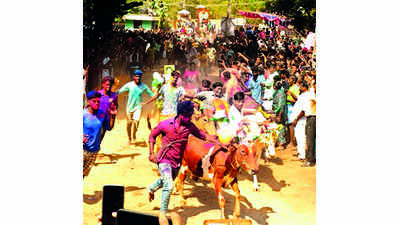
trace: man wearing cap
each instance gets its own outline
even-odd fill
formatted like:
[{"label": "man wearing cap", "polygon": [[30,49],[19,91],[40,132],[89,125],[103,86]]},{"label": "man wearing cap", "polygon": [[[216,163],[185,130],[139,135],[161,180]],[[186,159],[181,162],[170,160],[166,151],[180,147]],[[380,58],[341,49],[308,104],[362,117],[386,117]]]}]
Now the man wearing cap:
[{"label": "man wearing cap", "polygon": [[100,109],[100,102],[101,94],[96,91],[92,91],[87,94],[87,107],[83,111],[83,178],[89,175],[90,170],[96,159],[97,154],[100,150],[101,138],[101,129],[111,130],[113,128],[116,114],[116,108],[113,104],[109,107],[107,112]]},{"label": "man wearing cap", "polygon": [[[154,94],[147,85],[141,82],[142,72],[143,71],[137,70],[136,71],[133,77],[133,81],[127,83],[122,87],[121,87],[117,93],[120,94],[124,92],[128,91],[128,101],[126,105],[127,119],[127,124],[128,144],[134,143],[136,140],[136,133],[138,128],[141,115],[142,108],[146,103],[142,103],[142,95],[144,91],[152,98]],[[132,131],[132,125],[133,127],[133,134]]]},{"label": "man wearing cap", "polygon": [[[160,122],[152,131],[149,137],[149,159],[150,161],[158,164],[158,169],[161,176],[152,184],[147,188],[149,200],[151,202],[154,198],[154,192],[162,188],[162,193],[159,218],[159,224],[164,225],[168,224],[166,215],[171,194],[173,190],[173,181],[176,177],[182,163],[184,153],[188,140],[188,136],[191,134],[200,139],[209,141],[214,143],[218,142],[216,136],[211,136],[200,130],[190,121],[194,111],[194,104],[190,101],[183,101],[178,103],[177,108],[177,115],[173,117]],[[162,135],[162,149],[157,156],[154,153],[154,146],[157,136]]]}]

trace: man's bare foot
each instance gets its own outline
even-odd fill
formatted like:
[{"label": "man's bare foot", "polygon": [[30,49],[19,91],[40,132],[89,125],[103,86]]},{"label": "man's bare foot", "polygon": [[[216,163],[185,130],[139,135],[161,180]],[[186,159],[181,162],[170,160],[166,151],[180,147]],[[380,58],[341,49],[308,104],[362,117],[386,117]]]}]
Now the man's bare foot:
[{"label": "man's bare foot", "polygon": [[159,224],[162,225],[169,225],[168,220],[165,213],[164,212],[160,212],[159,217]]},{"label": "man's bare foot", "polygon": [[180,215],[175,212],[171,212],[170,215],[171,221],[172,219],[172,224],[175,225],[180,225],[182,224]]}]

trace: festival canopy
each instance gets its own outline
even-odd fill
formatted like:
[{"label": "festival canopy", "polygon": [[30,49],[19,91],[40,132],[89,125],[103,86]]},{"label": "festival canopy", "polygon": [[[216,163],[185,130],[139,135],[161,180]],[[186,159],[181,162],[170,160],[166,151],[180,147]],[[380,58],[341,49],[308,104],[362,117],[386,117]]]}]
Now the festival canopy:
[{"label": "festival canopy", "polygon": [[257,18],[262,19],[268,21],[280,23],[278,22],[284,22],[286,19],[283,17],[275,15],[269,13],[259,12],[253,12],[239,11],[240,15],[250,18]]},{"label": "festival canopy", "polygon": [[190,14],[190,12],[184,9],[182,10],[181,10],[177,13],[180,15],[186,15]]}]

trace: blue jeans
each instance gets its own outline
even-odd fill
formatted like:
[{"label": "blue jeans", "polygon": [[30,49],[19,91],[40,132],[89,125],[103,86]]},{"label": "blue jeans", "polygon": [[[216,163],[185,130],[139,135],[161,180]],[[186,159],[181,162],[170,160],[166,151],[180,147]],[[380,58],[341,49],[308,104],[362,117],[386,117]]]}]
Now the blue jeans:
[{"label": "blue jeans", "polygon": [[149,192],[153,193],[162,187],[162,195],[161,200],[160,211],[167,213],[170,196],[172,192],[174,187],[173,182],[177,175],[179,170],[179,168],[176,169],[172,168],[170,164],[165,163],[161,163],[158,165],[158,169],[160,173],[161,177],[158,179],[151,185],[147,188]]}]

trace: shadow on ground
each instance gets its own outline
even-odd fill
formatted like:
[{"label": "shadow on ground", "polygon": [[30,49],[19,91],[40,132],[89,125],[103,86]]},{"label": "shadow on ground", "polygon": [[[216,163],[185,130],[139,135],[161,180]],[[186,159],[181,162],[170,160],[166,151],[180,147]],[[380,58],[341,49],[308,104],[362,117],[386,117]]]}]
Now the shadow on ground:
[{"label": "shadow on ground", "polygon": [[278,157],[273,157],[275,158],[268,159],[267,162],[269,162],[273,163],[277,165],[284,165],[283,160],[282,159]]},{"label": "shadow on ground", "polygon": [[125,192],[129,192],[134,191],[141,190],[145,189],[145,187],[141,187],[131,186],[127,186],[129,187],[125,187]]},{"label": "shadow on ground", "polygon": [[134,145],[134,146],[141,147],[148,147],[147,143],[145,142],[147,141],[137,141],[139,142],[135,142]]},{"label": "shadow on ground", "polygon": [[[268,166],[260,164],[259,166],[259,170],[257,174],[258,183],[260,184],[263,183],[268,185],[272,190],[273,191],[279,192],[284,187],[290,186],[287,184],[285,180],[276,181],[278,180],[273,176],[273,172]],[[244,171],[241,171],[238,178],[239,180],[244,179],[245,179],[249,180],[253,182],[253,176]]]},{"label": "shadow on ground", "polygon": [[[99,153],[97,156],[97,160],[94,164],[95,166],[103,164],[114,164],[118,161],[117,160],[124,158],[131,158],[131,160],[133,160],[135,156],[141,155],[139,153],[127,154],[114,154],[116,153],[109,154],[103,153]],[[108,160],[105,160],[105,158],[108,158]]]},{"label": "shadow on ground", "polygon": [[[94,191],[94,194],[90,195],[88,194],[84,194],[83,197],[83,202],[90,205],[98,203],[101,199],[102,201],[102,196],[103,192],[101,191]],[[125,192],[130,192],[145,189],[145,187],[144,187],[129,186],[125,187]]]},{"label": "shadow on ground", "polygon": [[[191,189],[190,194],[185,195],[187,201],[190,198],[196,198],[204,205],[197,207],[199,206],[192,206],[182,205],[174,209],[179,213],[182,219],[182,224],[187,224],[187,219],[196,215],[207,212],[211,210],[219,210],[219,207],[216,195],[214,189],[207,186],[205,186],[194,184],[193,188]],[[269,218],[266,214],[275,212],[271,207],[263,207],[259,209],[255,209],[245,196],[241,195],[240,200],[240,209],[241,219],[246,218],[251,219],[255,221],[259,224],[267,224],[266,219]],[[228,218],[233,214],[235,197],[233,195],[223,191],[223,195],[226,203],[225,208],[225,217]],[[220,219],[219,215],[215,218],[203,218],[204,221],[208,219]]]}]

